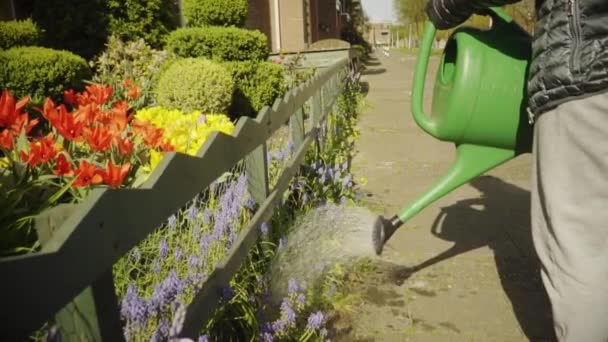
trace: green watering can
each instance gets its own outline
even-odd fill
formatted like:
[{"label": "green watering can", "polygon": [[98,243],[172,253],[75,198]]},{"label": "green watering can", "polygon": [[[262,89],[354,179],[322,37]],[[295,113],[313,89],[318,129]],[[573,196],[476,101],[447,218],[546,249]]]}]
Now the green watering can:
[{"label": "green watering can", "polygon": [[490,8],[489,13],[492,19],[492,27],[488,31],[471,28],[460,28],[451,35],[442,54],[434,89],[431,116],[423,111],[423,94],[427,69],[436,30],[432,23],[427,22],[418,56],[412,94],[412,110],[415,121],[427,133],[440,140],[456,143],[457,157],[449,170],[424,193],[406,206],[401,213],[390,219],[380,217],[376,220],[373,231],[373,242],[376,253],[380,254],[385,243],[401,225],[433,202],[460,186],[522,153],[531,152],[532,130],[526,110],[526,85],[531,49],[531,37],[500,8]]}]

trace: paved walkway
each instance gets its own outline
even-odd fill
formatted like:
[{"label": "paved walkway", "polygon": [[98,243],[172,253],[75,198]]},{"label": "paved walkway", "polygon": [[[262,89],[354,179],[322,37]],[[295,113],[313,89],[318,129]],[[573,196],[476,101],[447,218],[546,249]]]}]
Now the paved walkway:
[{"label": "paved walkway", "polygon": [[[456,190],[416,216],[390,240],[381,259],[386,265],[367,283],[365,304],[355,309],[351,325],[344,328],[343,341],[552,341],[550,309],[538,273],[538,266],[532,245],[529,218],[530,156],[523,156]],[[355,174],[369,181],[362,188],[368,195],[369,206],[379,212],[392,216],[408,201],[420,194],[446,170],[454,157],[454,145],[434,140],[415,125],[410,113],[410,95],[415,58],[392,52],[391,57],[380,56],[370,61],[362,79],[369,87],[367,99],[371,107],[360,119],[361,136],[357,143],[358,153],[353,163]],[[422,263],[426,266],[412,274],[408,269]],[[437,64],[436,58],[429,67],[433,80]],[[426,94],[432,94],[432,84],[428,84]],[[430,95],[426,99],[430,107]]]}]

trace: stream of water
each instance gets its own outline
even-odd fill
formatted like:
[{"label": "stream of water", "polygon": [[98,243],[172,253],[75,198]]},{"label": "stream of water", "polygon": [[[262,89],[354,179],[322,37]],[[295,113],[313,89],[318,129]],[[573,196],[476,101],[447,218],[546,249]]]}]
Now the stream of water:
[{"label": "stream of water", "polygon": [[277,253],[270,270],[271,282],[271,290],[274,298],[280,298],[286,294],[288,281],[292,278],[300,282],[310,283],[332,268],[337,264],[346,265],[365,257],[376,258],[371,238],[373,225],[377,215],[363,207],[328,204],[312,210],[295,224],[286,237],[286,241]]}]

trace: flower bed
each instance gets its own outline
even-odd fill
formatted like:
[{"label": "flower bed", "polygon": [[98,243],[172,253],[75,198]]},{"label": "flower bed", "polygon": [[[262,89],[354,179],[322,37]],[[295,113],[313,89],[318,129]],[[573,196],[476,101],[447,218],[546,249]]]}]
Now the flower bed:
[{"label": "flower bed", "polygon": [[[324,340],[329,335],[326,328],[327,314],[318,309],[332,310],[331,300],[319,292],[335,290],[335,285],[303,284],[294,279],[288,285],[289,293],[276,308],[269,300],[266,271],[276,251],[281,248],[285,234],[293,219],[316,206],[328,202],[347,202],[355,200],[354,181],[348,165],[357,133],[355,127],[360,100],[355,80],[351,80],[338,102],[338,110],[328,116],[327,128],[320,135],[321,146],[311,149],[300,174],[293,181],[271,221],[261,227],[262,238],[251,251],[247,260],[228,287],[224,289],[222,302],[200,336],[199,341],[249,340],[254,337],[264,341],[309,341]],[[170,340],[178,334],[183,323],[184,308],[190,303],[193,294],[229,250],[241,230],[246,227],[256,208],[246,188],[247,179],[243,165],[239,164],[231,172],[224,175],[198,197],[169,219],[165,225],[134,249],[114,267],[115,281],[121,304],[121,311],[129,340]],[[284,135],[282,141],[268,152],[271,181],[273,185],[293,150],[293,144],[289,135]],[[159,117],[141,110],[137,115]]]},{"label": "flower bed", "polygon": [[[213,130],[231,134],[235,125],[223,114],[188,113],[156,107],[133,110],[140,103],[141,89],[127,79],[118,89],[96,84],[90,85],[82,92],[66,91],[61,104],[47,98],[41,108],[32,108],[37,118],[26,112],[27,98],[17,101],[5,90],[0,100],[0,144],[3,155],[0,173],[5,191],[1,200],[12,205],[0,219],[9,224],[2,227],[2,242],[10,242],[2,252],[6,255],[37,250],[32,224],[33,217],[44,210],[60,203],[81,201],[93,187],[137,187],[146,179],[168,150],[195,155]],[[353,152],[358,99],[355,80],[350,80],[338,102],[338,109],[330,114],[319,135],[320,145],[307,153],[300,173],[292,181],[271,221],[261,227],[263,237],[250,252],[248,259],[226,289],[220,307],[201,334],[201,340],[241,340],[255,336],[264,340],[323,340],[327,334],[323,309],[331,308],[330,304],[318,302],[318,287],[291,281],[288,295],[276,309],[268,301],[268,286],[265,273],[290,224],[295,217],[315,206],[326,202],[343,203],[356,199],[348,162]],[[218,262],[224,258],[257,209],[247,189],[247,178],[244,163],[239,163],[177,212],[164,224],[114,265],[115,286],[121,305],[121,315],[128,340],[167,340],[177,335],[183,323],[185,309]],[[271,186],[295,148],[290,136],[286,136],[283,144],[268,153]]]}]

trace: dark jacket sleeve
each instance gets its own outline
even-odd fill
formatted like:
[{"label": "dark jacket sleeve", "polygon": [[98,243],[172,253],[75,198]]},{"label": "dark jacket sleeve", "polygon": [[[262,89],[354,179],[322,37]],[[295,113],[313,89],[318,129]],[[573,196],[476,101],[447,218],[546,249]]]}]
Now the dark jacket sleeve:
[{"label": "dark jacket sleeve", "polygon": [[466,1],[470,2],[473,8],[477,9],[481,9],[489,7],[495,7],[516,3],[522,0],[455,0],[458,1]]},{"label": "dark jacket sleeve", "polygon": [[465,21],[474,13],[479,13],[484,12],[487,7],[500,6],[517,2],[521,0],[429,0],[426,7],[426,12],[428,16],[438,29],[445,29],[457,26]]}]

